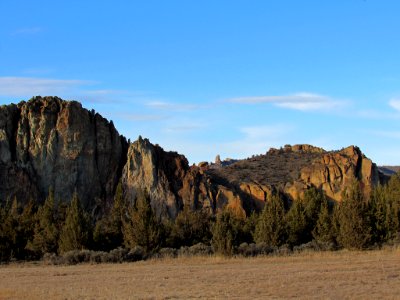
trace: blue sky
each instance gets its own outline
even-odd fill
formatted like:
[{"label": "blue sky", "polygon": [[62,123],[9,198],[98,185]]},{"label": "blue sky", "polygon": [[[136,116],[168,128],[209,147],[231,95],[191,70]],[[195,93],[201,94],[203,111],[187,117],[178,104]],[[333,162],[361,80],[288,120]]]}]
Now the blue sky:
[{"label": "blue sky", "polygon": [[400,165],[400,17],[400,1],[391,0],[287,1],[117,1],[39,1],[0,0],[0,104],[15,103],[36,95],[56,95],[65,99],[81,101],[86,108],[95,110],[113,121],[120,133],[134,141],[140,134],[168,150],[174,150],[186,155],[191,163],[214,160],[215,156],[241,158],[265,152],[271,147],[279,147],[287,144],[308,143],[330,150],[357,144],[367,156],[379,164]]}]

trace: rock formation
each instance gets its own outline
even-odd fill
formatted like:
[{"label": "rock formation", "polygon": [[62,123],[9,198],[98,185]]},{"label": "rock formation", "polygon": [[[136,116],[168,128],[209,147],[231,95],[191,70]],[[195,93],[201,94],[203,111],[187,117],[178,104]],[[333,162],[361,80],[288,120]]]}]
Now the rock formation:
[{"label": "rock formation", "polygon": [[282,149],[271,149],[264,155],[237,162],[224,168],[209,170],[211,176],[222,178],[232,186],[239,190],[249,197],[251,203],[250,207],[257,209],[261,208],[270,195],[279,191],[293,201],[303,197],[305,191],[312,186],[323,190],[328,198],[335,201],[341,201],[343,193],[354,178],[359,180],[364,194],[368,197],[373,187],[385,181],[385,176],[371,160],[365,157],[358,147],[351,146],[339,151],[332,151],[328,152],[320,148],[309,145],[287,145]]},{"label": "rock formation", "polygon": [[0,187],[0,199],[5,199],[15,196],[22,201],[32,198],[43,200],[51,187],[57,199],[68,201],[72,198],[72,194],[76,191],[86,206],[94,207],[96,203],[112,200],[115,187],[120,177],[126,158],[127,144],[126,139],[120,136],[112,124],[98,114],[82,108],[80,103],[73,101],[64,101],[55,97],[36,97],[27,102],[22,102],[17,105],[0,106],[0,177],[2,183]]},{"label": "rock formation", "polygon": [[254,210],[260,210],[271,194],[279,192],[287,196],[287,200],[296,200],[302,197],[306,189],[313,186],[323,190],[330,199],[340,201],[344,191],[354,177],[359,180],[366,195],[370,193],[373,186],[385,179],[373,162],[364,156],[355,145],[339,151],[328,151],[309,145],[288,145],[280,149],[272,149],[265,154],[239,161],[233,160],[221,162],[218,155],[216,161],[217,165],[204,163],[189,167],[187,158],[175,152],[166,152],[160,146],[151,144],[149,140],[141,138],[129,145],[124,137],[119,135],[112,123],[93,111],[87,111],[76,101],[64,101],[56,97],[36,97],[28,101],[0,107],[0,201],[5,201],[15,196],[23,202],[32,198],[42,202],[51,187],[54,191],[56,199],[68,202],[76,191],[88,209],[99,208],[103,210],[112,200],[117,184],[121,182],[127,200],[133,202],[139,191],[146,191],[151,199],[151,205],[159,216],[174,218],[186,205],[192,209],[204,209],[214,213],[228,207],[241,216]]}]

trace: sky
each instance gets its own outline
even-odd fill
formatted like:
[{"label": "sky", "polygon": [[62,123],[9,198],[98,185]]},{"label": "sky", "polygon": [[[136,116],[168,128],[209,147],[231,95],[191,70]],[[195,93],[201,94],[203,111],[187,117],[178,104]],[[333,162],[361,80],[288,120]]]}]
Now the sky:
[{"label": "sky", "polygon": [[185,155],[191,164],[203,161],[213,161],[218,153],[223,158],[244,158],[289,144],[310,144],[330,150],[356,145],[378,165],[400,165],[400,0],[312,0],[182,1],[170,0],[94,1],[0,0],[0,104],[16,103],[38,95],[50,95],[81,102],[85,108],[95,110],[114,123],[119,132],[133,141],[140,135],[170,151],[176,151]]}]

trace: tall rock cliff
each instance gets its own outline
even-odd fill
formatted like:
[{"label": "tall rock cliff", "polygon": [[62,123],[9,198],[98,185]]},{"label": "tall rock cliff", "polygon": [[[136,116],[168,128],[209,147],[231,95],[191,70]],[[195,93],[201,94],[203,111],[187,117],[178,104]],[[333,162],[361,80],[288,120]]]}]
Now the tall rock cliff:
[{"label": "tall rock cliff", "polygon": [[279,192],[285,195],[290,202],[302,197],[305,190],[312,186],[322,189],[331,200],[340,201],[344,190],[355,177],[360,181],[364,193],[368,196],[374,186],[385,179],[374,163],[353,146],[337,151],[328,152],[322,149],[308,145],[286,146],[280,149],[272,149],[265,154],[242,160],[216,164],[203,163],[199,166],[189,166],[186,157],[175,152],[166,152],[160,146],[151,144],[149,140],[140,138],[129,146],[124,137],[119,135],[112,123],[93,111],[87,111],[76,101],[64,101],[56,97],[35,97],[28,101],[0,107],[0,202],[15,196],[21,201],[27,201],[32,198],[42,202],[51,187],[54,191],[55,197],[63,201],[69,201],[76,190],[88,210],[98,208],[103,211],[112,201],[117,184],[121,182],[127,200],[134,202],[139,191],[146,191],[150,196],[152,206],[159,216],[174,218],[186,205],[192,209],[204,209],[213,214],[227,207],[242,215],[261,209],[271,194]]},{"label": "tall rock cliff", "polygon": [[11,197],[16,196],[22,201],[32,198],[42,200],[47,194],[50,188],[54,189],[55,197],[64,201],[69,201],[75,191],[79,194],[85,205],[92,208],[97,204],[101,205],[105,201],[111,201],[117,183],[121,175],[122,168],[126,160],[127,144],[126,139],[120,136],[112,124],[98,114],[82,108],[80,103],[73,101],[64,101],[56,97],[36,97],[26,102],[0,107],[0,177],[1,181],[0,190],[0,199],[4,200]]},{"label": "tall rock cliff", "polygon": [[189,167],[187,159],[183,156],[175,152],[167,152],[157,145],[151,144],[148,139],[144,139],[140,138],[129,146],[126,165],[123,170],[122,179],[122,183],[126,196],[129,201],[134,201],[138,191],[147,191],[150,196],[152,206],[159,215],[168,216],[174,218],[181,209],[185,206],[195,209],[207,209],[211,213],[216,209],[213,201],[214,197],[210,185],[197,166]]}]

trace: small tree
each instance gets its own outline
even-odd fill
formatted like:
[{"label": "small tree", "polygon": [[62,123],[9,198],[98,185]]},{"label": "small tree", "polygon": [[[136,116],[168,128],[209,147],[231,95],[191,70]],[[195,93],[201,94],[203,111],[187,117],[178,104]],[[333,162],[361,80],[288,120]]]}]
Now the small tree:
[{"label": "small tree", "polygon": [[338,242],[344,247],[351,250],[362,249],[369,243],[371,236],[370,231],[370,224],[367,217],[368,215],[367,207],[358,181],[354,180],[350,187],[345,192],[343,201],[340,203],[339,222]]},{"label": "small tree", "polygon": [[7,202],[1,213],[2,221],[0,225],[0,252],[1,260],[6,261],[13,259],[24,259],[29,258],[27,255],[26,246],[29,238],[33,233],[32,228],[35,204],[31,199],[25,206],[22,211],[15,196],[12,202]]},{"label": "small tree", "polygon": [[309,237],[308,226],[304,207],[301,201],[295,201],[286,215],[287,233],[287,240],[289,245],[293,246],[302,244],[307,242],[310,240]]},{"label": "small tree", "polygon": [[315,188],[316,187],[312,187],[305,191],[303,200],[302,200],[304,208],[306,219],[307,227],[306,231],[308,235],[308,239],[311,239],[311,234],[317,223],[321,209],[324,203],[327,203],[326,197],[322,191]]},{"label": "small tree", "polygon": [[239,242],[238,236],[239,234],[239,220],[232,211],[226,209],[218,214],[217,218],[212,230],[212,238],[211,243],[215,253],[218,253],[224,255],[232,255],[234,252],[234,248]]},{"label": "small tree", "polygon": [[379,244],[387,241],[389,236],[390,229],[387,225],[390,218],[389,212],[391,207],[389,202],[387,198],[387,189],[382,186],[378,186],[372,191],[369,204],[370,208],[370,217],[372,225],[372,241]]},{"label": "small tree", "polygon": [[400,239],[400,172],[391,177],[387,186],[385,196],[387,204],[386,209],[385,228],[386,226],[387,232],[386,239],[387,241],[396,239]]},{"label": "small tree", "polygon": [[152,252],[162,246],[163,240],[163,229],[161,221],[155,215],[150,204],[150,198],[148,194],[140,192],[136,198],[135,205],[131,205],[128,209],[128,217],[126,221],[124,221],[123,230],[124,242],[127,247],[132,249],[136,246],[140,246],[143,247],[146,253]]},{"label": "small tree", "polygon": [[171,245],[177,248],[184,246],[190,246],[199,243],[208,243],[211,237],[210,224],[210,219],[209,215],[205,212],[200,210],[196,211],[191,211],[189,208],[185,207],[185,209],[180,212],[173,223],[170,235],[170,241]]},{"label": "small tree", "polygon": [[12,203],[8,200],[4,207],[1,207],[0,214],[0,261],[8,261],[14,256],[13,254],[15,251],[15,244],[17,237],[18,216],[17,205],[17,201],[15,197]]},{"label": "small tree", "polygon": [[285,222],[284,218],[285,214],[283,201],[278,195],[274,195],[266,204],[262,212],[259,217],[255,230],[254,238],[257,243],[265,243],[271,246],[279,246],[283,244],[285,240]]},{"label": "small tree", "polygon": [[113,204],[109,215],[106,215],[102,218],[96,222],[96,224],[93,235],[93,239],[97,249],[102,250],[106,250],[108,251],[116,248],[122,245],[124,240],[123,235],[123,223],[126,218],[127,207],[128,208],[125,197],[123,195],[122,186],[120,182],[117,186]]},{"label": "small tree", "polygon": [[65,222],[61,230],[59,244],[59,252],[62,253],[72,250],[86,249],[89,244],[90,240],[91,228],[91,224],[89,215],[85,212],[81,205],[78,197],[75,191],[71,203],[67,209]]},{"label": "small tree", "polygon": [[55,209],[54,192],[50,188],[48,196],[45,201],[42,207],[40,207],[35,215],[35,224],[34,231],[32,239],[28,243],[27,248],[31,251],[40,256],[46,253],[56,253],[58,246],[58,230],[56,225],[55,214]]},{"label": "small tree", "polygon": [[329,210],[328,202],[324,201],[321,205],[321,207],[317,222],[315,227],[312,233],[313,237],[317,242],[324,243],[328,243],[330,244],[335,242],[333,229],[332,218],[332,217]]}]

